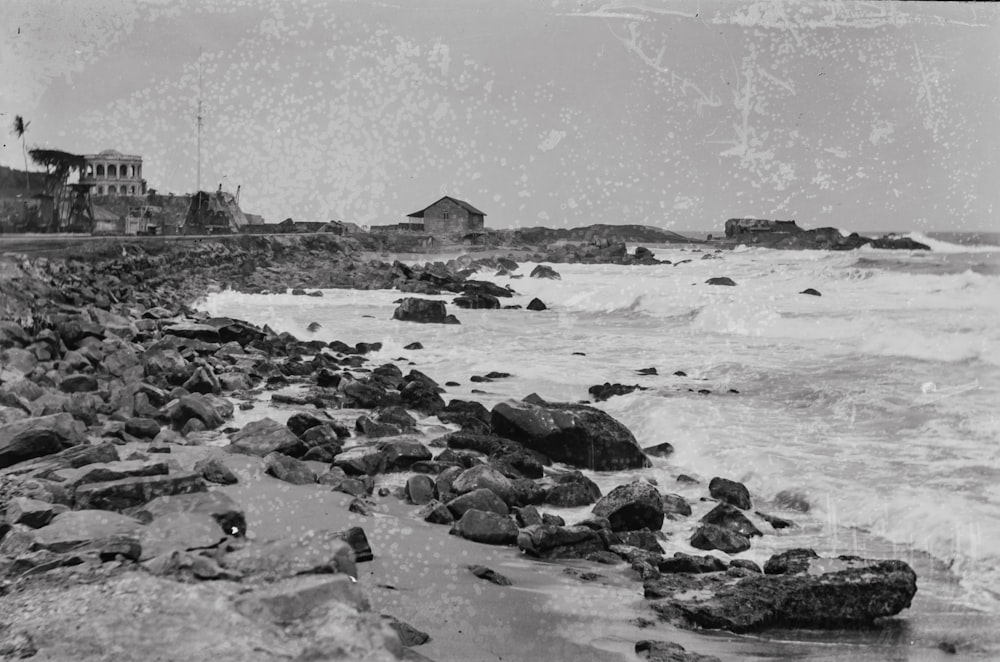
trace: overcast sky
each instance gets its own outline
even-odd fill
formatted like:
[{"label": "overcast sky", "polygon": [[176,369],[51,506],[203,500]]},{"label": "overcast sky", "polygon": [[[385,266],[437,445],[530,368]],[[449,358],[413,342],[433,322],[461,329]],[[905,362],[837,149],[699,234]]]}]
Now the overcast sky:
[{"label": "overcast sky", "polygon": [[350,220],[362,224],[395,223],[447,193],[480,207],[493,227],[637,222],[679,230],[717,231],[730,216],[796,219],[805,227],[832,225],[846,229],[1000,230],[1000,7],[987,3],[658,1],[609,3],[586,0],[400,0],[396,2],[305,0],[4,0],[0,57],[0,110],[5,131],[0,164],[20,166],[21,148],[9,131],[16,113],[30,121],[27,144],[91,154],[108,148],[142,156],[149,187],[181,194],[195,190],[199,51],[203,80],[202,189],[242,187],[240,206],[269,220]]}]

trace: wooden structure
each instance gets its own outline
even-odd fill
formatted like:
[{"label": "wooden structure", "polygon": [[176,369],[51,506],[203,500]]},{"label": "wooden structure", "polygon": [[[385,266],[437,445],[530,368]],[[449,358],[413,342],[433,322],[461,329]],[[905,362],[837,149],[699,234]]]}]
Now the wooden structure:
[{"label": "wooden structure", "polygon": [[449,196],[444,196],[427,207],[408,215],[407,229],[433,235],[460,234],[483,230],[485,213],[466,202]]}]

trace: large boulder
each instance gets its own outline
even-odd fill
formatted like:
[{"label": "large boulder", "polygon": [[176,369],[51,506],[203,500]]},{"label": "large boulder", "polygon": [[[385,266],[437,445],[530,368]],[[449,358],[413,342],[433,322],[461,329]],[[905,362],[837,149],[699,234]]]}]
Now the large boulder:
[{"label": "large boulder", "polygon": [[598,501],[592,511],[595,516],[608,518],[612,531],[631,531],[646,528],[656,532],[662,528],[664,517],[662,497],[652,485],[644,481],[635,481],[629,484],[618,486]]},{"label": "large boulder", "polygon": [[561,279],[561,276],[552,268],[546,265],[539,264],[530,272],[529,277],[532,278],[555,279]]},{"label": "large boulder", "polygon": [[401,300],[393,315],[393,319],[412,322],[425,323],[459,324],[458,320],[452,315],[447,314],[445,303],[441,301],[409,297]]},{"label": "large boulder", "polygon": [[511,480],[492,467],[480,464],[465,470],[452,482],[453,489],[459,494],[465,494],[481,488],[488,489],[505,502],[508,506],[516,504],[514,485]]},{"label": "large boulder", "polygon": [[506,517],[509,513],[509,508],[500,497],[487,488],[479,488],[466,493],[452,499],[446,504],[448,508],[455,517],[460,518],[469,510],[476,510],[495,513]]},{"label": "large boulder", "polygon": [[752,507],[749,491],[742,483],[719,477],[715,477],[710,481],[709,488],[710,495],[717,500],[730,504],[744,510],[748,510]]},{"label": "large boulder", "polygon": [[606,413],[591,406],[567,403],[538,402],[508,401],[497,404],[491,412],[491,424],[496,434],[522,443],[525,447],[539,452],[555,461],[564,462],[573,466],[595,470],[621,470],[650,467],[651,463],[639,446],[634,436],[626,427]]},{"label": "large boulder", "polygon": [[564,558],[583,558],[592,553],[606,551],[611,544],[619,543],[608,530],[597,530],[584,526],[565,527],[552,524],[534,524],[520,530],[517,540],[518,547],[529,555],[545,559]]},{"label": "large boulder", "polygon": [[0,427],[0,468],[5,468],[26,460],[60,452],[69,447],[82,443],[84,438],[72,416],[67,413],[49,415],[17,420]]},{"label": "large boulder", "polygon": [[518,527],[509,517],[494,512],[471,509],[466,511],[452,527],[451,532],[469,540],[486,544],[499,545],[514,545],[518,539]]},{"label": "large boulder", "polygon": [[813,557],[782,574],[749,574],[741,577],[719,572],[699,574],[664,574],[655,579],[647,579],[644,584],[645,597],[662,617],[677,625],[745,632],[770,627],[804,627],[817,628],[870,626],[875,619],[892,616],[909,607],[917,589],[915,572],[904,562],[896,560],[874,560],[842,556],[834,559]]},{"label": "large boulder", "polygon": [[281,453],[294,457],[302,455],[306,449],[305,444],[287,427],[267,417],[248,424],[230,437],[231,444],[227,447],[232,452],[263,457],[273,452]]}]

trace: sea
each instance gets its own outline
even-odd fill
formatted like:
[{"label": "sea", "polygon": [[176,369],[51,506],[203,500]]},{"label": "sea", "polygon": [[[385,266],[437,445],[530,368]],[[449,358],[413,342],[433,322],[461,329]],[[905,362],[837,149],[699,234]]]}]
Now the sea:
[{"label": "sea", "polygon": [[[226,291],[209,293],[199,306],[210,314],[240,317],[306,339],[382,342],[373,359],[423,371],[440,383],[455,382],[443,397],[480,401],[486,406],[535,393],[550,401],[592,401],[588,388],[603,383],[638,385],[642,389],[594,404],[625,424],[644,448],[669,441],[675,451],[648,470],[589,474],[605,492],[634,478],[654,480],[662,492],[684,495],[696,510],[690,519],[665,524],[668,552],[705,553],[687,544],[699,516],[708,510],[707,483],[718,475],[747,485],[757,510],[793,521],[793,529],[770,530],[740,557],[763,563],[773,552],[808,546],[821,554],[903,559],[917,569],[919,590],[911,608],[901,613],[891,632],[828,635],[800,632],[762,634],[778,648],[765,659],[1000,659],[1000,234],[908,233],[932,250],[787,251],[744,247],[722,251],[709,244],[648,246],[664,264],[653,266],[554,264],[560,280],[528,278],[535,263],[525,262],[510,276],[483,269],[474,277],[510,287],[516,294],[502,303],[523,306],[537,296],[549,309],[465,310],[449,305],[461,325],[422,325],[391,320],[400,291],[324,290],[322,298]],[[589,514],[583,509],[554,510],[571,522]],[[496,371],[511,375],[483,383],[470,378]],[[736,286],[708,285],[709,277],[731,277]],[[678,482],[682,474],[700,482]],[[424,349],[404,349],[418,341]]]}]

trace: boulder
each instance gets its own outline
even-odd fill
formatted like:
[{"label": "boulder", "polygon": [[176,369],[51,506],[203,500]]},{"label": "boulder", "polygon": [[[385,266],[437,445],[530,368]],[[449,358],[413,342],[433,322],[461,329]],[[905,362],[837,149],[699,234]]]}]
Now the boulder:
[{"label": "boulder", "polygon": [[195,463],[193,470],[201,475],[206,481],[222,485],[232,485],[239,482],[237,477],[234,472],[230,469],[217,457],[210,457],[202,459]]},{"label": "boulder", "polygon": [[166,462],[143,460],[127,460],[113,462],[88,464],[77,468],[66,468],[53,471],[49,476],[54,480],[60,481],[67,489],[74,490],[80,486],[93,483],[118,480],[131,477],[150,476],[162,476],[168,474],[168,466]]},{"label": "boulder", "polygon": [[[271,581],[301,575],[343,573],[354,577],[358,576],[356,562],[360,561],[351,545],[345,538],[345,532],[319,530],[310,532],[298,538],[266,541],[256,541],[226,556],[226,566],[245,574]],[[370,551],[366,560],[371,560]]]},{"label": "boulder", "polygon": [[84,438],[79,426],[68,412],[21,419],[0,426],[0,468],[5,468],[26,460],[60,452],[70,446],[74,446],[83,442]]},{"label": "boulder", "polygon": [[906,563],[896,560],[874,560],[842,556],[835,559],[811,558],[794,572],[779,574],[736,573],[668,574],[644,581],[644,592],[653,609],[666,619],[677,625],[744,632],[773,627],[809,628],[852,627],[869,627],[876,619],[893,616],[909,606],[916,591],[916,574]]},{"label": "boulder", "polygon": [[98,390],[99,386],[97,379],[93,375],[81,374],[75,374],[67,377],[62,380],[59,385],[61,391],[65,393],[76,393],[93,392]]},{"label": "boulder", "polygon": [[219,329],[212,325],[186,322],[164,327],[162,333],[192,340],[198,340],[208,343],[218,343],[222,342],[220,336]]},{"label": "boulder", "polygon": [[520,442],[527,448],[541,453],[549,458],[578,467],[596,470],[620,470],[649,467],[651,464],[628,429],[605,412],[586,405],[519,401],[507,401],[496,405],[491,412],[491,424],[496,434]]},{"label": "boulder", "polygon": [[199,474],[191,472],[179,472],[174,474],[123,478],[123,479],[88,484],[78,487],[75,492],[76,507],[82,509],[91,509],[121,511],[144,504],[159,496],[163,496],[205,491],[207,486],[204,480]]},{"label": "boulder", "polygon": [[[195,419],[201,422],[206,429],[215,429],[223,424],[225,410],[221,408],[219,403],[209,395],[201,394],[186,394],[164,406],[164,414],[179,427],[191,419]],[[232,413],[231,403],[229,413]]]},{"label": "boulder", "polygon": [[159,434],[161,429],[159,423],[155,420],[150,418],[134,417],[126,421],[124,430],[128,434],[141,439],[153,439]]},{"label": "boulder", "polygon": [[453,298],[453,303],[460,308],[467,309],[499,309],[501,305],[498,299],[494,295],[477,293],[478,294],[469,294]]},{"label": "boulder", "polygon": [[728,504],[720,503],[700,519],[702,524],[714,525],[734,532],[748,538],[762,535],[761,531],[738,509]]},{"label": "boulder", "polygon": [[407,500],[414,505],[424,505],[431,502],[434,496],[434,485],[433,481],[429,476],[422,474],[417,474],[409,478],[406,483],[405,490]]},{"label": "boulder", "polygon": [[593,504],[603,496],[596,483],[577,471],[556,476],[554,485],[546,491],[544,503],[554,506],[567,508],[583,506]]},{"label": "boulder", "polygon": [[487,488],[479,488],[456,497],[447,502],[447,507],[456,518],[460,518],[469,510],[473,509],[488,512],[493,512],[506,517],[509,513],[509,509],[505,502],[497,495]]},{"label": "boulder", "polygon": [[182,552],[215,547],[228,538],[226,534],[215,519],[206,514],[187,512],[172,512],[157,517],[142,529],[139,541],[141,548],[141,560],[147,560],[176,550]]},{"label": "boulder", "polygon": [[720,477],[715,477],[710,481],[709,488],[709,492],[712,497],[722,502],[730,504],[744,510],[749,510],[752,506],[749,491],[743,484]]},{"label": "boulder", "polygon": [[719,550],[729,554],[735,554],[748,550],[751,546],[748,538],[735,531],[711,524],[701,524],[690,539],[691,546],[697,549],[708,550]]},{"label": "boulder", "polygon": [[634,649],[637,656],[645,662],[721,662],[719,657],[708,655],[704,655],[688,651],[681,645],[673,642],[642,640],[635,644]]},{"label": "boulder", "polygon": [[91,545],[98,541],[121,536],[137,537],[142,525],[138,520],[128,516],[103,510],[75,510],[59,514],[46,526],[35,531],[35,543],[37,547],[61,553],[77,550]]},{"label": "boulder", "polygon": [[672,557],[659,559],[658,570],[663,573],[690,573],[694,574],[714,572],[724,572],[727,567],[725,562],[713,555],[695,556],[676,551]]},{"label": "boulder", "polygon": [[334,458],[333,465],[342,469],[349,475],[366,475],[373,476],[384,471],[386,459],[384,454],[377,446],[356,446],[343,451]]},{"label": "boulder", "polygon": [[418,461],[430,460],[432,456],[430,450],[417,440],[405,438],[382,440],[375,446],[385,458],[385,471],[407,471]]},{"label": "boulder", "polygon": [[662,528],[664,516],[662,497],[652,485],[644,481],[635,481],[626,485],[618,486],[598,501],[592,511],[595,516],[608,518],[613,531],[637,530],[647,528],[653,531],[658,531]]},{"label": "boulder", "polygon": [[432,500],[417,511],[416,515],[428,523],[437,524],[450,524],[455,521],[454,516],[446,505],[436,500]]},{"label": "boulder", "polygon": [[476,542],[495,545],[514,545],[518,539],[518,526],[507,516],[493,512],[474,509],[469,509],[462,514],[461,518],[452,526],[451,533]]},{"label": "boulder", "polygon": [[487,465],[477,465],[465,470],[453,481],[452,486],[455,492],[461,495],[477,490],[485,488],[500,498],[507,506],[516,505],[514,488],[512,481],[495,469]]},{"label": "boulder", "polygon": [[608,550],[609,544],[617,543],[607,531],[596,530],[582,526],[567,527],[550,524],[536,524],[521,529],[517,538],[518,547],[529,555],[545,559],[566,558],[584,558],[589,554]]},{"label": "boulder", "polygon": [[60,508],[66,511],[66,506],[55,506],[54,504],[21,496],[12,498],[8,503],[6,510],[6,521],[10,524],[20,524],[32,528],[40,528],[47,525],[56,515]]},{"label": "boulder", "polygon": [[458,320],[447,314],[444,302],[433,300],[409,297],[401,300],[393,315],[393,319],[412,322],[425,323],[457,324]]},{"label": "boulder", "polygon": [[727,277],[712,277],[705,281],[707,284],[711,285],[732,286],[736,286],[736,284],[731,278]]},{"label": "boulder", "polygon": [[664,514],[667,519],[676,520],[682,517],[689,517],[692,513],[692,509],[684,497],[676,494],[665,494],[662,498]]},{"label": "boulder", "polygon": [[311,484],[316,482],[316,474],[307,463],[278,452],[270,452],[264,458],[265,470],[267,474],[285,482],[297,485]]},{"label": "boulder", "polygon": [[218,491],[206,491],[158,497],[143,505],[129,510],[127,514],[146,523],[170,513],[189,513],[210,516],[216,521],[223,532],[230,536],[241,537],[246,533],[247,526],[244,512],[241,506],[224,492]]},{"label": "boulder", "polygon": [[400,395],[403,406],[429,416],[438,414],[441,410],[445,408],[445,404],[436,387],[421,380],[413,380],[406,384],[400,391]]},{"label": "boulder", "polygon": [[232,452],[263,457],[272,452],[282,453],[294,457],[301,456],[307,449],[303,442],[287,427],[269,418],[264,418],[245,425],[241,430],[230,436],[231,444],[226,448]]},{"label": "boulder", "polygon": [[527,310],[534,311],[543,311],[548,309],[544,302],[537,298],[533,298],[526,306]]},{"label": "boulder", "polygon": [[539,264],[530,272],[529,277],[533,278],[556,279],[558,280],[562,278],[554,269],[546,265]]},{"label": "boulder", "polygon": [[820,292],[817,290],[813,288],[807,288],[807,289],[800,292],[798,293],[807,295],[818,296],[816,297],[822,296]]}]

